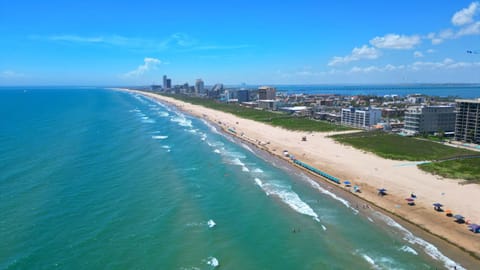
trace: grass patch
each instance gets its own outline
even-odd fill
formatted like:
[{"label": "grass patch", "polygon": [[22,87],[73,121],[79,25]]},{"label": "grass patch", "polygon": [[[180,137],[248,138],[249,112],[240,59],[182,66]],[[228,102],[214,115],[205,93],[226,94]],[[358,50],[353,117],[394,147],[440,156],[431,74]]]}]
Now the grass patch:
[{"label": "grass patch", "polygon": [[480,184],[480,158],[469,158],[471,159],[453,160],[423,164],[419,165],[418,167],[423,170],[430,173],[444,177],[448,178],[469,180],[470,181]]},{"label": "grass patch", "polygon": [[395,160],[407,160],[411,161],[436,160],[446,159],[460,156],[477,155],[480,153],[469,150],[452,147],[426,140],[409,137],[405,137],[393,134],[389,134],[379,131],[374,131],[372,132],[363,132],[347,134],[337,135],[332,136],[332,138],[341,143],[347,144],[359,149],[374,153],[382,157]]},{"label": "grass patch", "polygon": [[292,116],[281,112],[274,112],[255,109],[242,106],[235,104],[229,104],[218,102],[214,100],[183,95],[161,94],[162,95],[180,100],[186,102],[225,112],[230,113],[239,117],[253,120],[284,128],[289,130],[306,131],[316,131],[320,132],[339,131],[352,130],[352,128],[347,127],[330,123],[326,121],[321,121],[313,120],[308,118]]}]

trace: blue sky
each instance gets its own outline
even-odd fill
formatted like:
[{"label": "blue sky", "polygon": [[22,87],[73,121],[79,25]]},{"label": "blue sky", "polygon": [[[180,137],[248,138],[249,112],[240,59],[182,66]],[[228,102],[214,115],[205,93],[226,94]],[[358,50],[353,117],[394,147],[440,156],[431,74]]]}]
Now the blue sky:
[{"label": "blue sky", "polygon": [[[235,0],[227,1],[90,1],[46,1],[0,0],[0,85],[130,85],[160,83],[162,74],[168,74],[174,84],[192,83],[196,78],[203,78],[208,85],[220,82],[227,84],[348,84],[480,82],[480,3],[476,1],[447,0],[425,1],[411,0],[379,1],[308,1],[304,0],[266,1]],[[479,52],[471,54],[467,50]]]}]

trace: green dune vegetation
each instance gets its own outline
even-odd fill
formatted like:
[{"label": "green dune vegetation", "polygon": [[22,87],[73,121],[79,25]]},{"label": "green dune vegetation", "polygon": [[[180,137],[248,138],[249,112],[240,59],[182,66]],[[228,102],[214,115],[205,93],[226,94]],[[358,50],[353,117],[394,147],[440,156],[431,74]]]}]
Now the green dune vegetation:
[{"label": "green dune vegetation", "polygon": [[303,131],[313,131],[320,132],[339,131],[352,130],[352,128],[334,124],[326,121],[319,121],[304,117],[293,116],[282,112],[274,112],[251,108],[235,104],[228,104],[219,102],[214,100],[177,94],[166,94],[162,93],[162,95],[177,99],[182,101],[233,114],[242,118],[258,121],[290,130]]},{"label": "green dune vegetation", "polygon": [[356,148],[373,153],[382,157],[395,160],[422,161],[432,161],[428,163],[417,166],[421,169],[430,173],[450,178],[479,181],[480,184],[480,157],[474,158],[465,158],[471,156],[480,156],[479,152],[449,146],[439,143],[419,138],[409,137],[405,137],[393,134],[389,134],[379,131],[374,131],[370,132],[362,132],[330,136],[335,140],[341,143],[350,145]]},{"label": "green dune vegetation", "polygon": [[466,184],[467,183],[476,183],[480,184],[480,158],[470,158],[472,159],[450,160],[441,162],[437,162],[422,164],[417,167],[427,172],[444,177],[467,180]]}]

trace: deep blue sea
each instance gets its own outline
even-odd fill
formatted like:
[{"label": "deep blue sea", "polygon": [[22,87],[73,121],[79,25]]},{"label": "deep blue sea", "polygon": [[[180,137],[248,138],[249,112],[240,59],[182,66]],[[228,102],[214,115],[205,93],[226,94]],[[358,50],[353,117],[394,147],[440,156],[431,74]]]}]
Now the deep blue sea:
[{"label": "deep blue sea", "polygon": [[280,161],[266,159],[247,146],[223,135],[207,123],[140,95],[98,88],[58,88],[0,88],[0,269],[321,269],[433,269],[450,267],[461,262],[455,262],[431,244],[416,236],[389,217],[377,212],[360,213],[350,203],[296,170],[285,168]]}]

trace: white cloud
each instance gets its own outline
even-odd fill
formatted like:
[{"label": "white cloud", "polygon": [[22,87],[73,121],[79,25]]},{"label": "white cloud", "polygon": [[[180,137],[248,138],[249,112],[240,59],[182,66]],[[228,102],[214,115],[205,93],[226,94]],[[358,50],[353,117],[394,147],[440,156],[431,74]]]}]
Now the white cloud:
[{"label": "white cloud", "polygon": [[410,69],[416,71],[423,70],[444,69],[453,69],[471,67],[480,67],[480,62],[457,62],[454,60],[450,58],[446,58],[442,61],[434,62],[423,62],[419,61],[415,62],[409,66]]},{"label": "white cloud", "polygon": [[439,38],[434,38],[433,40],[432,38],[432,43],[433,45],[437,45],[443,43],[444,40]]},{"label": "white cloud", "polygon": [[376,66],[360,67],[356,66],[349,70],[348,72],[351,73],[362,73],[381,72],[386,72],[398,70],[403,69],[406,67],[403,65],[396,66],[391,64],[388,64],[384,66]]},{"label": "white cloud", "polygon": [[456,37],[459,37],[469,35],[476,35],[480,34],[480,21],[479,21],[472,24],[466,26],[462,28],[457,32]]},{"label": "white cloud", "polygon": [[393,49],[410,49],[421,43],[421,37],[418,35],[414,35],[410,36],[394,34],[388,34],[382,37],[378,36],[370,40],[370,44],[378,48]]},{"label": "white cloud", "polygon": [[10,70],[5,70],[1,72],[0,73],[0,78],[10,79],[11,78],[15,78],[24,77],[25,75],[21,73],[18,73],[14,71]]},{"label": "white cloud", "polygon": [[419,58],[424,57],[423,53],[419,51],[415,51],[413,54],[415,58]]},{"label": "white cloud", "polygon": [[432,53],[437,52],[433,49],[428,49],[426,52],[431,54]]},{"label": "white cloud", "polygon": [[332,58],[332,59],[328,64],[329,66],[333,66],[344,63],[348,63],[353,61],[357,61],[363,59],[376,59],[381,55],[380,51],[372,47],[368,47],[367,45],[363,45],[363,46],[359,48],[355,47],[352,51],[351,54],[343,57],[339,57],[337,56]]},{"label": "white cloud", "polygon": [[396,65],[388,64],[384,66],[375,66],[373,65],[365,67],[361,67],[355,66],[349,70],[341,71],[337,72],[352,73],[362,73],[385,72],[390,72],[402,70],[409,71],[435,70],[447,70],[465,68],[480,68],[480,62],[457,62],[450,58],[446,58],[442,61],[434,62],[429,62],[417,61],[407,65]]},{"label": "white cloud", "polygon": [[130,71],[124,74],[123,76],[128,78],[137,77],[138,77],[153,69],[156,69],[158,65],[162,63],[159,59],[154,58],[150,58],[146,57],[145,59],[144,57],[144,64],[141,65],[137,67],[137,69]]},{"label": "white cloud", "polygon": [[468,8],[465,8],[459,11],[454,14],[451,20],[454,25],[459,26],[465,25],[473,22],[473,18],[477,11],[479,7],[479,2],[472,2],[469,6]]}]

